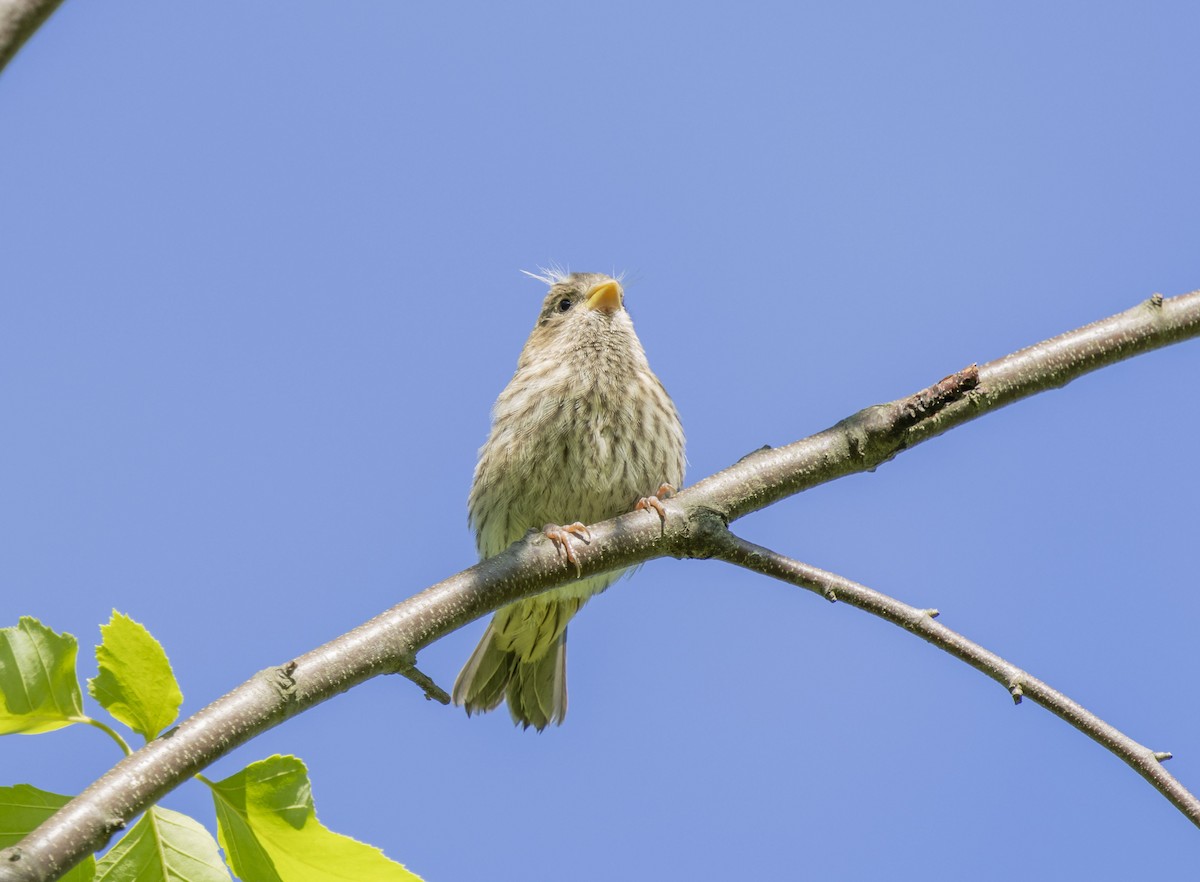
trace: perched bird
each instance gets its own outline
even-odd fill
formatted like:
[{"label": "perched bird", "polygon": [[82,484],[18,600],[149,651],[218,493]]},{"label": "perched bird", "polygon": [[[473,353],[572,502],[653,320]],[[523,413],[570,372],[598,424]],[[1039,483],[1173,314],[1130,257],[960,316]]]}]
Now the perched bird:
[{"label": "perched bird", "polygon": [[[469,500],[469,516],[481,558],[497,554],[532,529],[542,529],[572,561],[571,542],[586,541],[586,526],[639,507],[663,511],[659,498],[682,485],[685,463],[683,430],[672,400],[650,368],[624,303],[620,282],[603,274],[554,272],[535,277],[551,286],[511,379],[495,403],[490,436],[480,452]],[[590,597],[603,591],[623,574],[619,571],[579,580],[499,609],[454,684],[453,700],[470,714],[493,710],[505,697],[514,722],[541,731],[551,722],[562,723],[566,710],[565,652],[568,623]]]}]

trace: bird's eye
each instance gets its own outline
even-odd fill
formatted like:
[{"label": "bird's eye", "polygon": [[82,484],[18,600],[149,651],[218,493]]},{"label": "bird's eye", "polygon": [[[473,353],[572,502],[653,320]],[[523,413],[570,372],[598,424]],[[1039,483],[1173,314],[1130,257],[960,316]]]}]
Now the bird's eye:
[{"label": "bird's eye", "polygon": [[564,298],[557,303],[557,308],[559,312],[565,312],[569,310],[572,306],[572,302],[569,298]]}]

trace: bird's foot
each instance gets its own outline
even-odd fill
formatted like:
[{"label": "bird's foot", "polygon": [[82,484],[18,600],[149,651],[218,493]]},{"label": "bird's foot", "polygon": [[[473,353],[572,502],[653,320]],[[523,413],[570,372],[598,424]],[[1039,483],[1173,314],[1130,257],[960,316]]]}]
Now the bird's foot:
[{"label": "bird's foot", "polygon": [[661,501],[674,495],[675,489],[671,484],[663,482],[660,486],[655,495],[640,498],[634,507],[635,511],[643,510],[647,511],[654,510],[660,518],[661,524],[665,529],[666,511]]},{"label": "bird's foot", "polygon": [[577,572],[577,576],[581,574],[581,566],[570,544],[571,536],[577,536],[590,544],[591,535],[586,525],[580,522],[576,522],[566,526],[560,526],[556,524],[546,524],[542,531],[545,536],[555,544],[556,548],[562,551],[569,562],[575,565]]}]

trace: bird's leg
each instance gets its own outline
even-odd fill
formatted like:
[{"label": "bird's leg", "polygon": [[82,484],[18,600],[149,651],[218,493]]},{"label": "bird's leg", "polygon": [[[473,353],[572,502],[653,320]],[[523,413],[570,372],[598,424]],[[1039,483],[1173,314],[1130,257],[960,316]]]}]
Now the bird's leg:
[{"label": "bird's leg", "polygon": [[542,530],[543,534],[554,543],[557,548],[563,551],[567,560],[575,565],[577,572],[577,576],[581,574],[581,566],[570,544],[570,539],[572,535],[579,537],[590,543],[591,535],[586,525],[580,522],[576,522],[566,526],[560,526],[556,524],[546,524]]},{"label": "bird's leg", "polygon": [[663,526],[665,528],[666,512],[661,500],[668,498],[675,494],[675,489],[671,484],[663,482],[660,486],[655,495],[640,498],[634,507],[635,511],[643,510],[647,511],[654,510],[659,516]]}]

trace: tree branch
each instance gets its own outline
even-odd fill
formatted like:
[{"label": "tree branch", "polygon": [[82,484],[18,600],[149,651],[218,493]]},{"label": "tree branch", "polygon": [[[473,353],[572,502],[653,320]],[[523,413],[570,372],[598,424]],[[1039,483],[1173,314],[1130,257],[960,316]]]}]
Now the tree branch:
[{"label": "tree branch", "polygon": [[[793,494],[852,473],[871,470],[906,449],[974,419],[1042,391],[1059,388],[1081,376],[1132,356],[1199,335],[1200,291],[1166,299],[1157,294],[1129,310],[1034,345],[979,367],[976,390],[915,422],[907,421],[904,409],[911,407],[909,398],[865,409],[827,430],[774,451],[757,453],[738,464],[692,486],[690,492],[725,500],[722,511],[727,523]],[[743,489],[735,486],[744,480],[751,483]]]},{"label": "tree branch", "polygon": [[841,601],[906,629],[940,649],[960,659],[1003,685],[1019,705],[1024,696],[1044,707],[1119,757],[1149,782],[1196,825],[1200,827],[1200,801],[1160,764],[1171,757],[1170,753],[1153,751],[1137,742],[1055,689],[1002,658],[934,620],[937,610],[921,610],[837,575],[793,560],[736,536],[717,521],[709,532],[713,557],[812,591],[832,601]]},{"label": "tree branch", "polygon": [[4,69],[26,41],[49,17],[63,0],[0,0],[0,73]]},{"label": "tree branch", "polygon": [[[592,543],[575,547],[579,570],[536,532],[504,551],[425,590],[344,635],[279,667],[265,670],[121,762],[15,847],[0,852],[0,882],[54,879],[106,842],[111,834],[186,779],[261,732],[378,674],[411,672],[416,652],[453,630],[508,603],[583,577],[626,567],[661,556],[705,557],[714,555],[713,529],[796,493],[854,472],[872,469],[910,447],[993,410],[1134,355],[1200,335],[1200,295],[1200,291],[1166,300],[1159,295],[1125,312],[981,366],[969,368],[907,398],[865,409],[820,433],[775,450],[762,449],[665,501],[666,522],[650,511],[633,512],[591,527]],[[1025,675],[1013,683],[1030,696],[1049,688]]]}]

